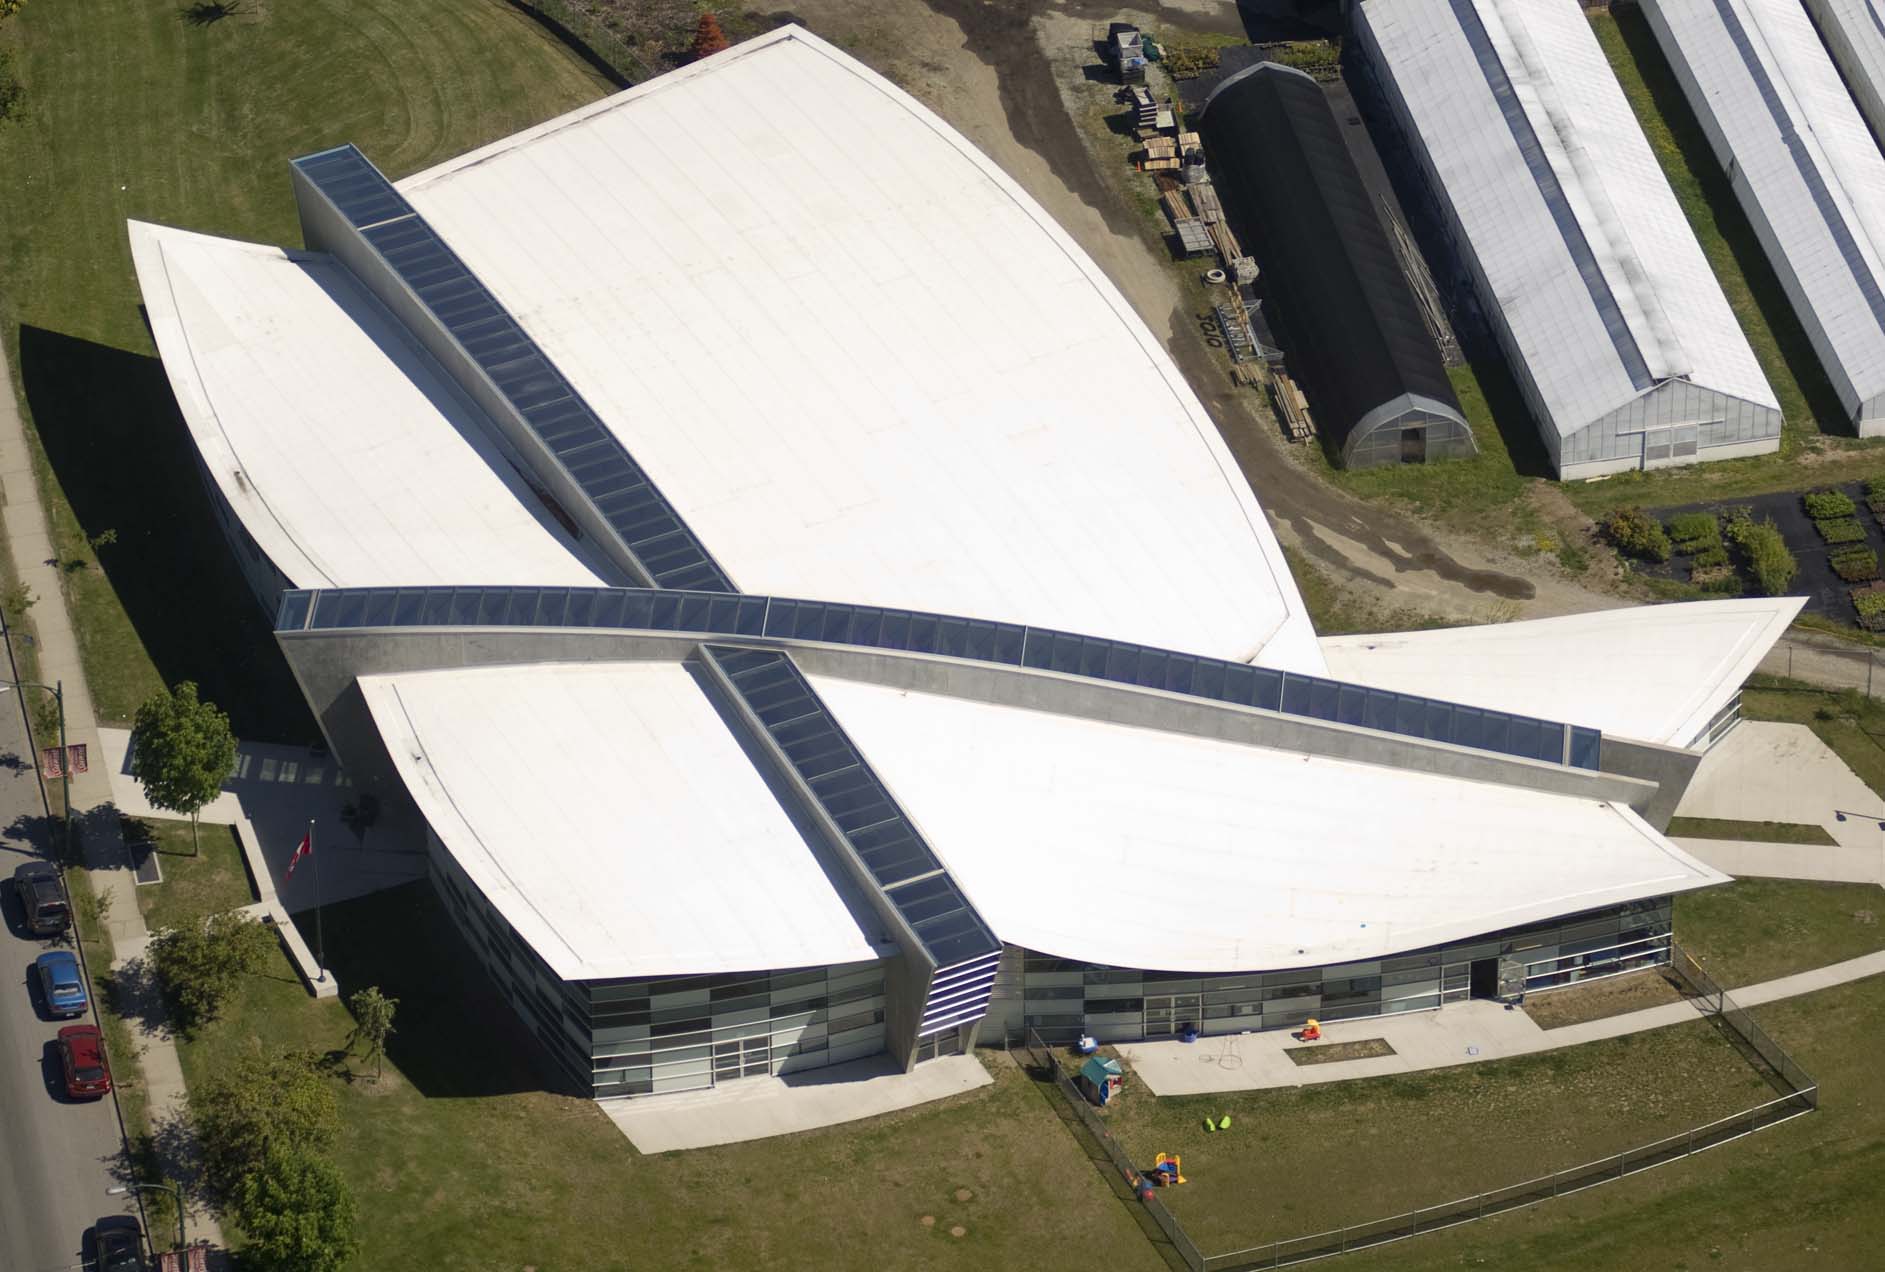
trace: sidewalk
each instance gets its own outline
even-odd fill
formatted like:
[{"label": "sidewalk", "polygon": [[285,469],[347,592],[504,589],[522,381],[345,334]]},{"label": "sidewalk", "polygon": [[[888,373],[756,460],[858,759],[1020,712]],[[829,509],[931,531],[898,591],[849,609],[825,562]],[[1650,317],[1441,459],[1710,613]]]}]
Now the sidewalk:
[{"label": "sidewalk", "polygon": [[[1167,1041],[1119,1044],[1117,1051],[1131,1063],[1139,1080],[1156,1096],[1205,1094],[1306,1085],[1388,1075],[1501,1059],[1642,1032],[1701,1018],[1704,1014],[1688,1000],[1551,1030],[1541,1029],[1528,1014],[1483,999],[1430,1011],[1323,1024],[1324,1044],[1382,1039],[1394,1048],[1394,1055],[1298,1067],[1284,1052],[1301,1045],[1288,1031],[1278,1030],[1202,1038],[1193,1044]],[[1885,973],[1884,951],[1728,992],[1741,1007],[1752,1007]]]},{"label": "sidewalk", "polygon": [[[61,580],[6,359],[0,356],[0,493],[6,501],[0,515],[19,578],[36,599],[30,618],[36,630],[40,679],[63,686],[67,741],[88,746],[89,755],[102,757],[101,742],[76,640],[63,600]],[[113,971],[123,965],[126,950],[141,950],[148,940],[109,783],[101,764],[72,777],[70,788],[71,810],[93,888],[108,916],[107,927],[118,955]],[[126,1020],[141,1049],[140,1059],[153,1128],[184,1113],[185,1084],[175,1048],[167,1034],[142,1027],[135,1018]],[[190,1232],[222,1246],[222,1235],[213,1215],[193,1208],[189,1216]]]}]

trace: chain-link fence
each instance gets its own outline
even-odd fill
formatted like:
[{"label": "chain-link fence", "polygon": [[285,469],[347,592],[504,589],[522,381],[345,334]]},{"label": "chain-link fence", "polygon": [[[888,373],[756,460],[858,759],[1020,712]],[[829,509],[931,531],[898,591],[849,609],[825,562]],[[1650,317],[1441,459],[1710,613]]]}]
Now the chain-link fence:
[{"label": "chain-link fence", "polygon": [[1794,629],[1778,640],[1758,668],[1761,672],[1832,689],[1857,691],[1869,697],[1885,697],[1885,650],[1856,645],[1833,636]]},{"label": "chain-link fence", "polygon": [[577,0],[513,0],[519,7],[533,14],[579,52],[608,71],[625,86],[653,77],[654,71],[616,34],[608,29],[594,13]]},{"label": "chain-link fence", "polygon": [[1152,1193],[1146,1193],[1147,1181],[1126,1151],[1061,1067],[1055,1054],[1033,1028],[1025,1031],[1025,1050],[1031,1066],[1058,1089],[1082,1127],[1105,1153],[1133,1193],[1141,1197],[1143,1210],[1158,1227],[1191,1272],[1203,1272],[1207,1261],[1168,1208]]}]

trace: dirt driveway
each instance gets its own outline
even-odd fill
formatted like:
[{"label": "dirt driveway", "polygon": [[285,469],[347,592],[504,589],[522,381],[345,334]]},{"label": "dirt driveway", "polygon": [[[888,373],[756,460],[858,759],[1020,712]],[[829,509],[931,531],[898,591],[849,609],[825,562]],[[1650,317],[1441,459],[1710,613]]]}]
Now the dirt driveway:
[{"label": "dirt driveway", "polygon": [[1405,610],[1462,620],[1540,616],[1617,606],[1621,600],[1545,573],[1527,578],[1521,561],[1457,533],[1422,526],[1402,514],[1336,492],[1292,457],[1250,391],[1236,388],[1198,335],[1167,265],[1167,250],[1099,172],[1066,106],[1056,73],[1067,73],[1066,60],[1110,20],[1129,20],[1164,29],[1235,34],[1245,31],[1233,0],[1185,0],[1126,8],[1073,0],[800,0],[797,17],[902,85],[968,137],[1044,205],[1104,269],[1166,345],[1210,412],[1286,543],[1301,550],[1347,593],[1383,611]]}]

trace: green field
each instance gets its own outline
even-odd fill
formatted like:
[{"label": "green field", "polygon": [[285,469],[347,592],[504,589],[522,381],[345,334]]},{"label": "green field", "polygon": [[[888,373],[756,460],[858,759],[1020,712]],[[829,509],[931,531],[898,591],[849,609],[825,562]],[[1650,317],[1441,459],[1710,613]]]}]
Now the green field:
[{"label": "green field", "polygon": [[1837,843],[1823,827],[1817,825],[1688,817],[1673,817],[1663,833],[1672,836],[1825,846]]},{"label": "green field", "polygon": [[[1210,1097],[1155,1098],[1131,1088],[1108,1113],[1109,1124],[1135,1157],[1150,1162],[1158,1152],[1179,1153],[1188,1183],[1163,1195],[1200,1248],[1212,1253],[1308,1234],[1439,1203],[1587,1162],[1771,1099],[1771,1088],[1710,1025],[1698,1022],[1505,1061],[1440,1069],[1415,1074]],[[1203,1116],[1232,1115],[1229,1132],[1204,1133]]]},{"label": "green field", "polygon": [[[159,682],[195,678],[245,737],[305,742],[314,730],[261,617],[240,581],[200,488],[191,450],[142,319],[124,225],[132,217],[256,241],[300,245],[286,163],[293,156],[351,140],[396,178],[595,98],[608,84],[518,9],[492,0],[250,0],[219,21],[192,21],[192,7],[120,0],[40,0],[0,27],[26,88],[26,118],[0,129],[0,336],[29,414],[86,671],[101,723],[123,723]],[[86,540],[109,529],[117,541],[94,551]]]},{"label": "green field", "polygon": [[[1821,1111],[1701,1155],[1549,1203],[1343,1259],[1342,1272],[1438,1272],[1463,1268],[1548,1269],[1552,1272],[1705,1272],[1757,1272],[1810,1267],[1842,1272],[1876,1268],[1885,1245],[1885,1208],[1878,1205],[1878,1174],[1885,1161],[1885,1067],[1877,1063],[1878,1040],[1885,1035],[1885,978],[1874,978],[1758,1009],[1758,1020],[1822,1085]],[[1526,1136],[1540,1111],[1528,1110],[1505,1128],[1514,1136]]]},{"label": "green field", "polygon": [[[591,1101],[546,1093],[528,1062],[533,1043],[513,1036],[509,1015],[423,883],[326,908],[326,946],[344,995],[372,982],[400,1001],[383,1081],[358,1064],[351,1082],[337,1076],[344,1127],[335,1154],[360,1202],[364,1248],[357,1269],[634,1268],[926,1269],[1096,1265],[1149,1270],[1162,1266],[1132,1217],[1063,1128],[1041,1090],[999,1052],[981,1053],[996,1083],[977,1092],[857,1124],[744,1145],[641,1157]],[[341,1001],[310,999],[284,958],[250,980],[221,1019],[178,1048],[191,1086],[240,1049],[335,1051],[352,1025]]]},{"label": "green field", "polygon": [[1731,989],[1850,959],[1885,948],[1885,890],[1871,884],[1846,884],[1744,877],[1726,885],[1683,894],[1675,902],[1675,938],[1722,985]]}]

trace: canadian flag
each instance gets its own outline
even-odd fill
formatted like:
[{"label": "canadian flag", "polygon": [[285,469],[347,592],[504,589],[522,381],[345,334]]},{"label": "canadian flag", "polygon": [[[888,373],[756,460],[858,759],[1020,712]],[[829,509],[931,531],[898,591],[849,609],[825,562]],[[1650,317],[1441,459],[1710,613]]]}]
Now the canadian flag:
[{"label": "canadian flag", "polygon": [[290,881],[299,862],[305,857],[311,855],[312,849],[312,830],[310,829],[296,848],[287,866],[284,876],[284,882]]}]

